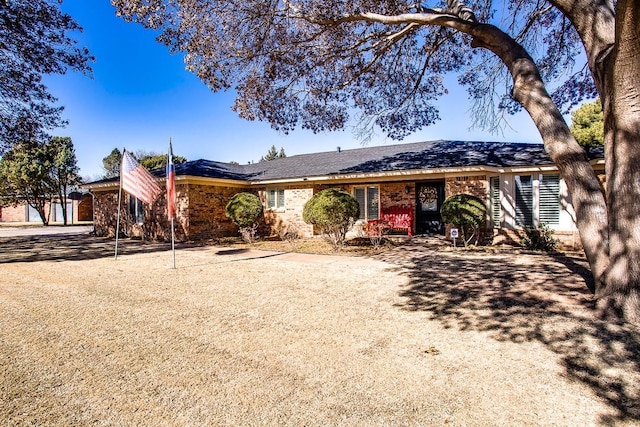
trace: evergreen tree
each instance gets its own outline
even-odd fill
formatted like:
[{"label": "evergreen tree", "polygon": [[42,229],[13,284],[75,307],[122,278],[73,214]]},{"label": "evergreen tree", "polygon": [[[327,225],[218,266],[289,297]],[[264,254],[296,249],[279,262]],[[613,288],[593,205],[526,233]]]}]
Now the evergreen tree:
[{"label": "evergreen tree", "polygon": [[286,157],[284,150],[285,149],[281,147],[280,151],[278,152],[274,144],[272,146],[269,150],[265,156],[261,157],[260,162],[269,161]]},{"label": "evergreen tree", "polygon": [[[139,162],[143,166],[148,170],[160,169],[164,169],[166,167],[167,157],[167,153],[159,153],[153,152],[137,151],[134,156]],[[184,163],[187,161],[185,157],[176,155],[174,155],[173,158],[174,164],[179,164]]]},{"label": "evergreen tree", "polygon": [[597,100],[593,102],[584,104],[575,110],[572,114],[572,123],[570,129],[577,141],[582,145],[587,147],[604,145],[604,125],[602,107],[600,101]]},{"label": "evergreen tree", "polygon": [[0,179],[3,183],[3,192],[0,203],[5,206],[16,206],[22,203],[26,203],[37,211],[44,225],[48,225],[49,219],[46,211],[46,207],[57,193],[57,189],[52,179],[52,172],[54,160],[49,146],[35,143],[23,143],[14,146],[11,150],[7,151],[0,161]]},{"label": "evergreen tree", "polygon": [[104,177],[105,179],[118,177],[120,172],[120,167],[122,160],[122,154],[118,148],[114,148],[109,155],[103,158],[103,167],[105,171]]},{"label": "evergreen tree", "polygon": [[81,183],[81,178],[79,175],[79,169],[75,152],[71,138],[67,137],[55,137],[49,142],[52,158],[52,163],[51,178],[53,186],[57,189],[57,193],[61,206],[61,210],[63,218],[63,224],[67,225],[68,218],[67,205],[67,198],[69,190],[73,187]]}]

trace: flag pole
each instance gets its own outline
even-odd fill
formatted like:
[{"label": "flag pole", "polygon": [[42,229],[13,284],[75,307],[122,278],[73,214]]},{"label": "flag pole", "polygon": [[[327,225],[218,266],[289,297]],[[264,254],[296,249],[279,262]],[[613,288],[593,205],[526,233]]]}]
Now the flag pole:
[{"label": "flag pole", "polygon": [[[117,221],[115,241],[115,258],[117,261],[118,251],[118,242],[119,234],[120,220],[121,210],[122,188],[122,161],[121,161],[119,177],[120,181],[118,199]],[[123,157],[126,150],[123,147],[123,154],[122,152]]]},{"label": "flag pole", "polygon": [[169,141],[169,149],[167,157],[167,166],[165,172],[167,195],[167,211],[171,220],[171,242],[173,258],[173,269],[176,269],[175,237],[175,229],[174,222],[176,206],[175,196],[176,198],[175,189],[175,171],[173,161],[172,142],[170,136]]},{"label": "flag pole", "polygon": [[176,269],[176,261],[175,242],[175,235],[174,222],[174,218],[172,218],[171,221],[172,242],[173,262],[173,269]]}]

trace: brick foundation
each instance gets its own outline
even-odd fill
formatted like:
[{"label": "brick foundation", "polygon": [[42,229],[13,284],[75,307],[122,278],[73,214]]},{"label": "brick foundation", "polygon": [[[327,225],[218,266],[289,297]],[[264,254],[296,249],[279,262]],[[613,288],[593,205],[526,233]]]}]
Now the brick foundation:
[{"label": "brick foundation", "polygon": [[[555,231],[553,235],[559,242],[557,249],[563,251],[582,251],[583,249],[580,237],[578,231]],[[502,229],[495,229],[493,239],[491,243],[495,245],[503,245],[520,246],[521,237],[525,235],[523,230]]]}]

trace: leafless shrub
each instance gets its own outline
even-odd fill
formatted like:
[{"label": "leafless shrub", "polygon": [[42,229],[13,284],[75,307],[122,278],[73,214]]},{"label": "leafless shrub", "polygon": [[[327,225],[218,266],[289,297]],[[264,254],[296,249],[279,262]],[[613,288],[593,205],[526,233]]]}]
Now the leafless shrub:
[{"label": "leafless shrub", "polygon": [[246,242],[250,244],[254,243],[258,228],[258,224],[253,224],[252,226],[242,227],[239,229],[242,239]]},{"label": "leafless shrub", "polygon": [[285,227],[278,228],[278,233],[281,240],[288,242],[292,247],[294,251],[298,248],[300,239],[302,238],[302,234],[298,228],[295,224],[289,224]]},{"label": "leafless shrub", "polygon": [[364,233],[369,239],[373,248],[377,251],[380,247],[388,230],[388,225],[385,221],[379,220],[373,221],[368,221],[363,224],[362,229]]}]

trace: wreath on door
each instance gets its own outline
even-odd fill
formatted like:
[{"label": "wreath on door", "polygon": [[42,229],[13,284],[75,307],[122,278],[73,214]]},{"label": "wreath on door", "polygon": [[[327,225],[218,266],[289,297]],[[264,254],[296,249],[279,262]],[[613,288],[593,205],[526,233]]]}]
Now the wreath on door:
[{"label": "wreath on door", "polygon": [[419,194],[419,199],[421,203],[423,211],[437,211],[437,202],[438,196],[436,187],[422,187]]}]

